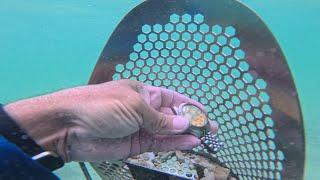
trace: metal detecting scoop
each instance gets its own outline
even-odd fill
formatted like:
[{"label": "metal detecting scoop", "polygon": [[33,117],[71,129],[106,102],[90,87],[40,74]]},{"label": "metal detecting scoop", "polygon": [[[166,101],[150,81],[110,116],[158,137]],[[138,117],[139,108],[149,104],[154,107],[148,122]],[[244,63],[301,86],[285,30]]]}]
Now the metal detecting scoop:
[{"label": "metal detecting scoop", "polygon": [[[160,86],[178,91],[205,105],[208,111],[208,118],[217,121],[220,127],[217,137],[224,143],[224,147],[215,154],[205,151],[200,147],[194,150],[195,153],[203,153],[227,167],[240,179],[302,179],[305,157],[303,124],[296,89],[284,56],[276,40],[267,27],[255,13],[245,6],[237,1],[231,0],[148,0],[138,6],[128,13],[117,27],[108,41],[101,55],[90,80],[90,84],[105,82],[125,78],[132,79],[156,86]],[[137,168],[131,168],[132,174],[125,164],[114,164],[106,162],[92,165],[102,177],[108,179],[144,179],[143,175],[136,176]],[[164,169],[155,168],[154,173],[158,172],[182,178],[194,178]]]}]

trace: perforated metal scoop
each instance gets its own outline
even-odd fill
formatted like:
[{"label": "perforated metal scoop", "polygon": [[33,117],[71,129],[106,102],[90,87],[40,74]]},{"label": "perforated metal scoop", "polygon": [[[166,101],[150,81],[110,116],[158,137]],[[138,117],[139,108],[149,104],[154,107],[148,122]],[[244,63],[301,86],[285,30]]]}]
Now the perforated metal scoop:
[{"label": "perforated metal scoop", "polygon": [[[304,144],[303,125],[296,90],[283,54],[272,34],[258,16],[245,6],[236,1],[230,0],[150,0],[141,4],[126,15],[111,36],[102,53],[91,78],[90,83],[99,83],[124,78],[133,79],[156,86],[160,86],[175,90],[200,102],[207,107],[209,119],[217,120],[221,128],[216,136],[225,143],[224,148],[216,154],[206,152],[200,147],[193,152],[202,153],[216,159],[227,167],[241,179],[302,179],[304,163]],[[115,171],[108,170],[110,163],[92,164],[101,176],[107,179],[131,179],[131,175],[124,164],[118,165]],[[171,171],[162,171],[169,175]]]}]

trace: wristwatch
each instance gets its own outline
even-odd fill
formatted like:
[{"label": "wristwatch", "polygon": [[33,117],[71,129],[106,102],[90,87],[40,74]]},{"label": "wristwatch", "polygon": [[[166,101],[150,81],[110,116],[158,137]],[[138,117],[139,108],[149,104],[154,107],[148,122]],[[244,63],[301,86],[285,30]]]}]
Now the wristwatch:
[{"label": "wristwatch", "polygon": [[209,152],[213,153],[217,153],[223,146],[223,142],[222,142],[217,138],[216,134],[213,134],[210,130],[210,124],[208,119],[205,113],[198,107],[192,104],[184,103],[183,103],[179,105],[180,106],[174,108],[176,114],[184,117],[188,119],[190,124],[187,133],[191,134],[199,138],[204,146],[208,149]]},{"label": "wristwatch", "polygon": [[55,153],[50,151],[46,151],[41,147],[25,133],[25,131],[21,129],[11,117],[4,111],[3,107],[4,106],[0,104],[0,135],[4,136],[6,139],[13,143],[18,147],[25,153],[30,156],[33,160],[37,161],[45,167],[52,171],[57,169],[63,166],[64,162],[61,157],[60,157],[56,154]]}]

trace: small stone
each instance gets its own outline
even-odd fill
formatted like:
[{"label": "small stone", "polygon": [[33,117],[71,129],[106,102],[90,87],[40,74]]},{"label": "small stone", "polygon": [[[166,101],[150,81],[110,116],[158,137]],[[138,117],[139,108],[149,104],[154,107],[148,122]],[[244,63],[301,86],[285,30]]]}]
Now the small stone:
[{"label": "small stone", "polygon": [[214,171],[215,170],[206,168],[204,170],[204,177],[200,179],[203,180],[215,180],[215,176]]},{"label": "small stone", "polygon": [[155,154],[152,152],[145,152],[147,153],[143,153],[142,156],[145,161],[151,161],[155,159]]},{"label": "small stone", "polygon": [[224,180],[228,179],[228,177],[230,173],[230,169],[219,166],[217,166],[214,171],[215,175],[215,179],[218,180]]}]

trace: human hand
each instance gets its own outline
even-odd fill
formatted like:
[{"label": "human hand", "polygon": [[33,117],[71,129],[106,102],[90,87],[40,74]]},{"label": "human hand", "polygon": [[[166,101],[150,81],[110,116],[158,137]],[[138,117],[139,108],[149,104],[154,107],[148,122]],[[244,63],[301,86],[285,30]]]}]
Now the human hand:
[{"label": "human hand", "polygon": [[[172,108],[183,103],[190,103],[196,105],[204,110],[202,105],[176,92],[158,87],[148,86],[135,81],[125,80],[120,80],[101,84],[78,87],[65,90],[38,98],[10,104],[5,107],[18,122],[40,145],[59,154],[66,161],[92,161],[115,160],[122,159],[134,155],[149,151],[187,150],[192,148],[200,144],[200,140],[192,135],[180,134],[186,131],[189,126],[188,120],[180,116],[174,115]],[[50,117],[46,124],[41,121],[21,119],[30,117],[36,112],[18,113],[14,109],[27,106],[32,107],[32,104],[37,104],[34,109],[38,109],[43,104],[49,103],[49,107],[46,107],[48,113],[38,113],[43,115],[32,119],[41,119]],[[217,131],[217,124],[211,121],[211,128],[214,133]]]}]

